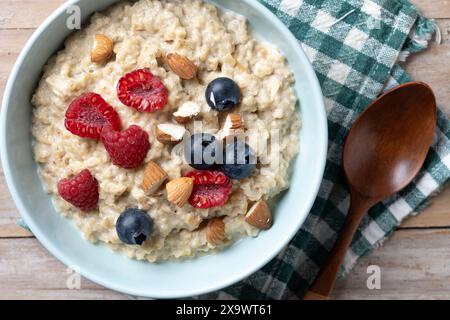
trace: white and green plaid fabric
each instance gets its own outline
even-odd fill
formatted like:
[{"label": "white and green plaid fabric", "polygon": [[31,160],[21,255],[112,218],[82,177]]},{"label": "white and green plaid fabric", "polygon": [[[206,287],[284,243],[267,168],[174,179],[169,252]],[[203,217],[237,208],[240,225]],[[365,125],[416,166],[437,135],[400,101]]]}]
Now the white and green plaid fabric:
[{"label": "white and green plaid fabric", "polygon": [[[323,182],[319,194],[310,214],[302,228],[287,247],[274,259],[260,270],[245,280],[221,291],[199,297],[210,299],[300,299],[313,281],[333,244],[343,224],[349,205],[349,197],[341,164],[341,158],[344,140],[355,118],[385,89],[411,80],[397,63],[399,56],[419,51],[425,48],[429,39],[434,32],[435,24],[419,15],[415,7],[405,0],[259,0],[283,21],[300,42],[311,61],[322,87],[328,116],[329,136],[328,159]],[[346,257],[344,268],[347,272],[360,257],[368,253],[389,236],[406,216],[417,212],[424,207],[432,194],[438,191],[450,179],[450,120],[439,111],[438,125],[433,146],[430,151],[423,170],[412,184],[394,197],[374,207],[364,220]]]}]

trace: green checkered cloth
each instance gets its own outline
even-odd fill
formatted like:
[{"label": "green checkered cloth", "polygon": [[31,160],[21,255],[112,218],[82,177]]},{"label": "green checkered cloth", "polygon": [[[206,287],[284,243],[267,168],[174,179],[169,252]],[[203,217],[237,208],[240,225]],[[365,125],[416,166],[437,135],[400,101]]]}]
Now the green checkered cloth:
[{"label": "green checkered cloth", "polygon": [[[407,57],[409,53],[417,52],[425,48],[435,30],[434,22],[421,17],[414,6],[403,0],[259,0],[283,21],[300,42],[311,61],[322,87],[328,116],[329,136],[328,158],[323,182],[313,208],[302,228],[287,247],[274,259],[257,272],[245,280],[221,291],[199,297],[209,299],[292,299],[301,298],[318,273],[336,239],[338,233],[343,225],[350,200],[341,163],[344,140],[354,120],[382,91],[411,80],[398,64],[399,57]],[[433,145],[428,155],[424,168],[412,184],[397,195],[374,207],[364,219],[346,256],[343,271],[349,271],[356,261],[382,243],[406,216],[416,213],[426,206],[430,196],[437,192],[450,178],[450,120],[439,111],[437,129]]]}]

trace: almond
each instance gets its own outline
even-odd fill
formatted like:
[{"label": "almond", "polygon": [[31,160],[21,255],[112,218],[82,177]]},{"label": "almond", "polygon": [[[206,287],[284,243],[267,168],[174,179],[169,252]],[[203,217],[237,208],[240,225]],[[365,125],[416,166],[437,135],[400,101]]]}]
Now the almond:
[{"label": "almond", "polygon": [[103,63],[107,62],[112,55],[113,53],[114,42],[108,37],[104,35],[100,34],[96,34],[95,37],[93,50],[91,52],[91,61],[95,63]]},{"label": "almond", "polygon": [[187,80],[191,79],[195,77],[197,72],[197,68],[195,64],[190,60],[186,57],[175,53],[169,53],[166,57],[167,62],[172,71],[178,75],[182,79]]},{"label": "almond", "polygon": [[206,228],[206,238],[209,243],[213,245],[218,245],[222,243],[225,239],[225,225],[222,219],[220,218],[214,218],[210,220],[209,221]]},{"label": "almond", "polygon": [[249,224],[259,229],[265,230],[270,228],[272,223],[272,216],[270,210],[267,205],[265,201],[261,199],[253,205],[246,215],[244,220]]},{"label": "almond", "polygon": [[241,129],[245,128],[244,123],[240,115],[238,114],[229,113],[226,119],[225,125],[227,125],[227,121],[228,123],[228,127],[229,125],[230,129]]},{"label": "almond", "polygon": [[186,130],[183,126],[175,124],[169,123],[162,123],[164,124],[159,124],[156,128],[156,136],[157,140],[163,144],[176,144],[180,142],[182,140]]},{"label": "almond", "polygon": [[173,203],[178,206],[183,206],[188,200],[193,190],[194,182],[194,178],[182,177],[184,178],[179,178],[171,181],[166,184],[167,197],[169,202]]},{"label": "almond", "polygon": [[152,161],[147,164],[144,174],[143,180],[141,184],[141,188],[149,195],[155,193],[166,179],[169,178],[167,174],[159,165]]},{"label": "almond", "polygon": [[200,113],[201,109],[200,105],[194,102],[187,102],[183,104],[182,104],[178,110],[173,115],[176,121],[181,124],[187,123],[189,121],[193,119]]},{"label": "almond", "polygon": [[224,125],[221,136],[223,140],[224,139],[230,136],[237,135],[244,132],[245,126],[243,121],[240,115],[231,113],[232,114],[228,114],[226,119]]}]

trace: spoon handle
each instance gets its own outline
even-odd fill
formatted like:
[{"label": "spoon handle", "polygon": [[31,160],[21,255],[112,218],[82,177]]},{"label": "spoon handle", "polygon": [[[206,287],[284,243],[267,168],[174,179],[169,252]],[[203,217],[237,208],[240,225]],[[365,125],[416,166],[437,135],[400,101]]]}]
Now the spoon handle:
[{"label": "spoon handle", "polygon": [[351,205],[343,228],[338,239],[329,255],[328,259],[323,266],[311,288],[304,297],[305,300],[328,300],[331,292],[334,286],[337,274],[344,259],[348,248],[350,245],[354,235],[356,233],[365,212],[371,207],[370,200],[357,195],[352,194]]}]

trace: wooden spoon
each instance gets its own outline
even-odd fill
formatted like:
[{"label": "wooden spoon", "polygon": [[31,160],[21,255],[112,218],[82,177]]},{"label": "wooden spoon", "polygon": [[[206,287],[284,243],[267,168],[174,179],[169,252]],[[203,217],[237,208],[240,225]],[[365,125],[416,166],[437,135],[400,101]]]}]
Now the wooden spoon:
[{"label": "wooden spoon", "polygon": [[377,203],[399,191],[409,184],[419,171],[424,162],[432,141],[436,123],[436,103],[434,94],[428,85],[418,82],[411,82],[399,86],[381,96],[368,107],[356,121],[352,127],[346,140],[343,155],[343,164],[351,195],[351,204],[346,222],[334,247],[310,290],[305,296],[305,300],[327,300],[333,288],[336,277],[352,239],[365,213],[370,208]]}]

